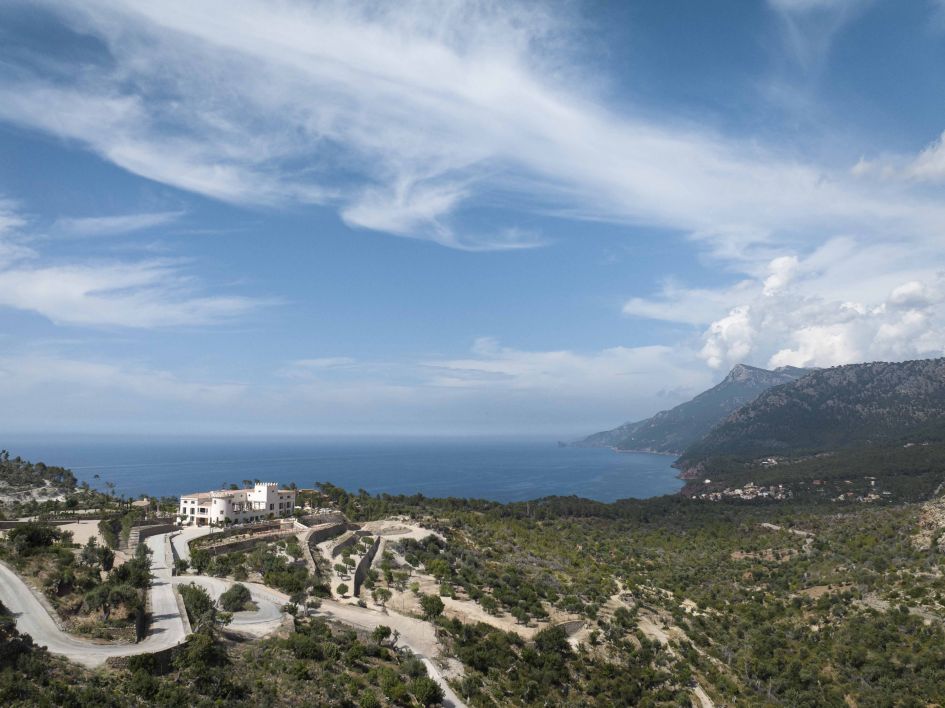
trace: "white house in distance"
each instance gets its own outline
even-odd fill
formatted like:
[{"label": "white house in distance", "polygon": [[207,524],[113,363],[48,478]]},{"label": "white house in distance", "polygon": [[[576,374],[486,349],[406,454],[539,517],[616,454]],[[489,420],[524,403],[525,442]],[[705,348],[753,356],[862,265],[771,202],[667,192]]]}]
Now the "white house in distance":
[{"label": "white house in distance", "polygon": [[181,496],[179,516],[184,524],[201,526],[210,524],[241,523],[246,523],[291,515],[295,507],[296,489],[279,489],[277,483],[258,483],[250,489],[210,491]]}]

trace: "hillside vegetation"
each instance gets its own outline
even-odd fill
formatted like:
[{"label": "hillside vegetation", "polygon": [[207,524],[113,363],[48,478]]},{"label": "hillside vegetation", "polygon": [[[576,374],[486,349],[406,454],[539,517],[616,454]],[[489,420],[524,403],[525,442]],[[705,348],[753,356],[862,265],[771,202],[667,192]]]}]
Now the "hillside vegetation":
[{"label": "hillside vegetation", "polygon": [[34,463],[15,457],[11,459],[8,451],[0,449],[0,502],[5,499],[32,498],[34,492],[40,496],[49,496],[66,493],[75,489],[77,480],[71,471],[62,467],[48,466],[41,462]]},{"label": "hillside vegetation", "polygon": [[861,445],[898,444],[945,441],[945,358],[894,363],[855,364],[816,371],[794,382],[772,388],[736,411],[701,440],[686,450],[679,462],[684,467],[713,455],[730,455],[744,457],[785,454],[809,454]]}]

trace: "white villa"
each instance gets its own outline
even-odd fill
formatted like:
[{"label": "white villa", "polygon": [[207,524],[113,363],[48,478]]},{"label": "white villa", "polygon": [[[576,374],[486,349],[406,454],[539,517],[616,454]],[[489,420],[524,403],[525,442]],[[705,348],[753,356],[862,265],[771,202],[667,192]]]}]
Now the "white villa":
[{"label": "white villa", "polygon": [[295,507],[296,489],[279,489],[277,483],[258,483],[250,489],[209,491],[182,496],[180,500],[180,519],[183,524],[201,526],[209,524],[246,523],[291,515]]}]

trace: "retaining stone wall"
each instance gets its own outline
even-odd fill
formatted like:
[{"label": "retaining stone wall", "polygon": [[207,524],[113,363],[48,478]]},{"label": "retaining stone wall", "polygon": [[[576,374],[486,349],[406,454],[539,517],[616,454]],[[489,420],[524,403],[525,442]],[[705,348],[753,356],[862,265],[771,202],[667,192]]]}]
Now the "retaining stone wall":
[{"label": "retaining stone wall", "polygon": [[359,596],[361,586],[367,575],[381,542],[381,537],[376,537],[371,547],[360,560],[354,574],[354,583],[353,596]]}]

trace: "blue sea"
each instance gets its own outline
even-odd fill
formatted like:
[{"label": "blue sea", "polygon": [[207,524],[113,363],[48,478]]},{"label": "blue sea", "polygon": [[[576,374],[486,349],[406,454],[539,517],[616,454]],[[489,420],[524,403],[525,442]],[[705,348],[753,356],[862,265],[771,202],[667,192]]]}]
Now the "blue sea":
[{"label": "blue sea", "polygon": [[371,493],[420,494],[430,497],[475,497],[503,502],[528,500],[551,495],[575,495],[606,502],[624,498],[644,498],[675,493],[681,486],[671,456],[558,446],[553,440],[435,439],[281,439],[111,438],[92,436],[49,437],[18,436],[0,441],[14,456],[71,468],[79,479],[101,490],[111,481],[118,493],[131,496],[142,494],[169,496],[218,488],[250,478],[311,487],[316,482],[327,481],[353,491],[363,488]]}]

